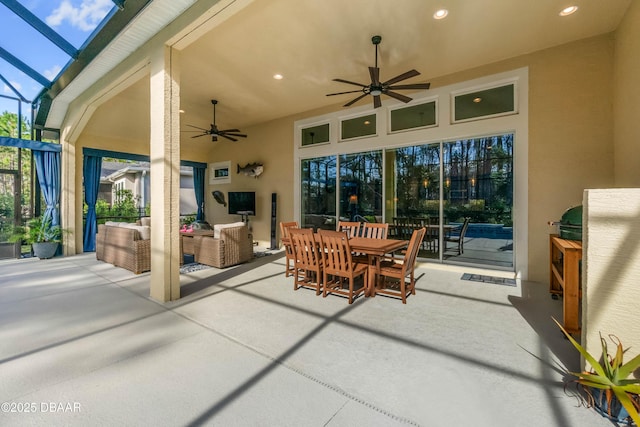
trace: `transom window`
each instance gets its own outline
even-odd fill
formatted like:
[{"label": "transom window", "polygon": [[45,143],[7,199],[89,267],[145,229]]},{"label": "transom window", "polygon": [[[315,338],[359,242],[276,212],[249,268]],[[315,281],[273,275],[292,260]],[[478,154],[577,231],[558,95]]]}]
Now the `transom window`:
[{"label": "transom window", "polygon": [[390,111],[390,130],[391,132],[428,127],[437,125],[436,112],[436,101],[433,101],[425,103],[394,109]]},{"label": "transom window", "polygon": [[454,122],[462,121],[481,118],[491,117],[515,112],[515,83],[503,86],[454,95],[453,99],[454,109]]},{"label": "transom window", "polygon": [[376,134],[376,114],[367,115],[344,120],[341,123],[341,139],[344,140],[374,135]]}]

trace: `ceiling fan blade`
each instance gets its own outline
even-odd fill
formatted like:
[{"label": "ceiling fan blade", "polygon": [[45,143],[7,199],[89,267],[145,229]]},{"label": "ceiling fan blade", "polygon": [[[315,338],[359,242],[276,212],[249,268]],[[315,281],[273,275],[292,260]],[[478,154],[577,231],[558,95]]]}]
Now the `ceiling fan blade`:
[{"label": "ceiling fan blade", "polygon": [[240,132],[240,130],[238,129],[226,129],[222,130],[217,131],[219,132]]},{"label": "ceiling fan blade", "polygon": [[368,95],[369,94],[365,93],[361,95],[352,100],[343,106],[346,107],[347,107],[351,105]]},{"label": "ceiling fan blade", "polygon": [[198,129],[202,131],[208,131],[208,129],[202,128],[197,126],[186,124],[184,125],[190,127],[197,129]]},{"label": "ceiling fan blade", "polygon": [[420,84],[416,84],[398,85],[390,86],[387,88],[393,90],[408,89],[429,89],[430,87],[430,83],[424,83]]},{"label": "ceiling fan blade", "polygon": [[416,76],[421,74],[420,73],[414,69],[413,69],[397,76],[383,83],[383,85],[392,85],[397,82]]},{"label": "ceiling fan blade", "polygon": [[180,131],[186,133],[191,132],[202,132],[205,130],[182,130]]},{"label": "ceiling fan blade", "polygon": [[390,91],[386,91],[385,94],[403,102],[407,103],[411,101],[413,99],[411,98],[406,96],[395,92]]},{"label": "ceiling fan blade", "polygon": [[353,85],[364,87],[366,87],[368,86],[360,83],[352,82],[347,80],[341,79],[333,79],[333,81],[340,82]]},{"label": "ceiling fan blade", "polygon": [[380,85],[379,78],[379,68],[375,67],[369,67],[369,69],[371,80],[371,84],[374,86],[378,86]]},{"label": "ceiling fan blade", "polygon": [[228,139],[232,141],[237,142],[238,140],[232,137],[222,134],[219,135],[222,137]]},{"label": "ceiling fan blade", "polygon": [[196,138],[201,137],[209,134],[205,133],[204,133],[202,134],[193,136],[190,138]]},{"label": "ceiling fan blade", "polygon": [[331,96],[345,94],[360,92],[362,92],[362,90],[355,90],[351,91],[349,91],[334,93],[328,94],[325,96]]},{"label": "ceiling fan blade", "polygon": [[222,134],[221,132],[220,136],[229,136],[245,138],[248,136],[246,134],[230,133],[226,133]]},{"label": "ceiling fan blade", "polygon": [[374,108],[378,108],[381,107],[381,100],[379,95],[374,95]]}]

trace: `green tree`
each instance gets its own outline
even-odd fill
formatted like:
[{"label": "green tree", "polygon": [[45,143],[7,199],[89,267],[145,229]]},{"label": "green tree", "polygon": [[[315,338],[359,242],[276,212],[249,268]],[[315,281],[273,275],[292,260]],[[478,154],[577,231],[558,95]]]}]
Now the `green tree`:
[{"label": "green tree", "polygon": [[29,122],[26,116],[23,116],[22,121],[22,131],[20,135],[18,133],[18,114],[5,111],[0,115],[0,136],[6,136],[16,138],[27,139],[31,140],[31,127]]},{"label": "green tree", "polygon": [[137,201],[131,190],[125,189],[115,191],[115,202],[114,202],[111,210],[112,216],[120,218],[124,220],[131,221],[137,220],[138,216]]},{"label": "green tree", "polygon": [[[8,171],[17,171],[20,163],[21,175],[20,182],[21,192],[20,196],[21,214],[22,217],[31,217],[32,172],[31,151],[29,150],[6,146],[0,146],[0,169]],[[0,221],[4,222],[9,228],[13,223],[13,199],[16,188],[16,176],[11,173],[2,173],[0,176],[0,196],[2,199],[2,208],[0,214]],[[5,110],[0,116],[0,136],[6,136],[14,138],[30,139],[30,124],[26,117],[22,117],[21,132],[18,132],[18,115]]]}]

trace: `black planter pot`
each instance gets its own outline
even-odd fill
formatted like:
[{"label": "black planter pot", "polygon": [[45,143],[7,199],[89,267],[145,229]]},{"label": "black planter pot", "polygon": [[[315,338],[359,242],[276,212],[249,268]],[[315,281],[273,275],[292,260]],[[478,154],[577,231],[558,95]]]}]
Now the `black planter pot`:
[{"label": "black planter pot", "polygon": [[52,258],[55,254],[57,250],[59,243],[57,242],[43,242],[39,243],[33,243],[32,246],[34,253],[34,255],[41,259],[47,259]]}]

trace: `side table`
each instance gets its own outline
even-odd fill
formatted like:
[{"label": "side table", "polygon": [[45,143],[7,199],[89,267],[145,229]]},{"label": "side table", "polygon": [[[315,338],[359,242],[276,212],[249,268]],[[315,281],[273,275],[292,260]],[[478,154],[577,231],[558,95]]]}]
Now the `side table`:
[{"label": "side table", "polygon": [[180,232],[180,264],[182,265],[184,262],[184,255],[195,255],[195,245],[194,236],[214,236],[214,230],[194,230],[191,232]]}]

